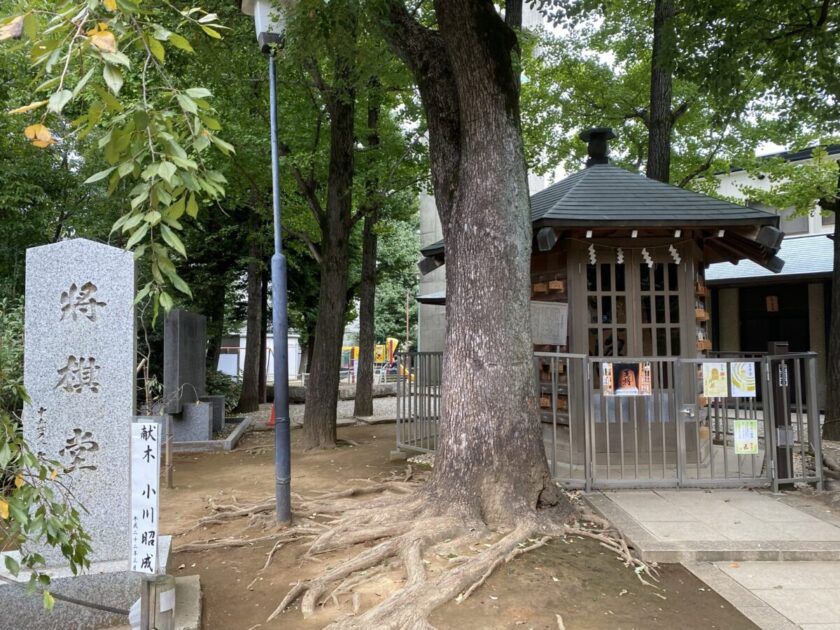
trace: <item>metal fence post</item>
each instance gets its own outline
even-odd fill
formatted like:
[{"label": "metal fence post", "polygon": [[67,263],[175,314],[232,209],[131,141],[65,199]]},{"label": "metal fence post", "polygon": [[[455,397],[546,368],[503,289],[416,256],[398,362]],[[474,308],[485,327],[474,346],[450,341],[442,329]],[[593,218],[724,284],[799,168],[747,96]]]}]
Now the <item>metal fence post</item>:
[{"label": "metal fence post", "polygon": [[824,483],[822,456],[821,431],[820,418],[817,396],[816,355],[812,355],[807,358],[807,409],[810,438],[815,460],[815,469],[817,480],[817,489],[822,491]]},{"label": "metal fence post", "polygon": [[593,428],[592,424],[594,416],[592,408],[593,395],[592,388],[591,365],[587,358],[577,358],[576,364],[582,373],[582,393],[584,397],[582,408],[584,409],[585,444],[584,451],[584,477],[585,491],[588,492],[592,491],[594,472],[593,471],[593,447],[592,434]]}]

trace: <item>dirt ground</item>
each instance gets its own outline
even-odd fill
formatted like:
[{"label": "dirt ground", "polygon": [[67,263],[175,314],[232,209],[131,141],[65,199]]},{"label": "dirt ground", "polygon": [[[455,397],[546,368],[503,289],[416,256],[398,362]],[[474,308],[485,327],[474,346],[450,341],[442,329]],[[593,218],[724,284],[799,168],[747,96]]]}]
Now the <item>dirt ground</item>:
[{"label": "dirt ground", "polygon": [[[659,589],[645,587],[615,557],[592,540],[575,539],[555,542],[522,556],[496,571],[481,588],[462,604],[452,602],[435,612],[430,621],[439,629],[558,629],[557,614],[561,615],[566,629],[741,629],[756,627],[714,592],[679,565],[663,566]],[[204,595],[203,614],[205,630],[253,630],[257,628],[320,629],[339,614],[352,612],[350,596],[341,597],[339,610],[332,601],[307,620],[303,620],[296,604],[269,624],[265,620],[293,584],[333,565],[350,552],[327,554],[319,561],[303,560],[306,541],[288,544],[277,551],[268,570],[260,572],[273,545],[270,541],[241,548],[178,553],[178,544],[239,534],[251,538],[266,534],[262,531],[243,531],[244,522],[197,529],[176,537],[168,571],[176,576],[199,574]],[[162,532],[177,534],[190,528],[200,517],[209,514],[208,498],[224,504],[234,498],[241,503],[255,502],[274,494],[273,432],[249,433],[233,453],[176,456],[175,464],[175,489],[162,492]],[[293,492],[306,496],[403,475],[406,464],[389,462],[388,454],[394,447],[394,425],[340,427],[339,438],[346,441],[342,447],[330,452],[304,453],[299,446],[301,431],[293,431]],[[382,573],[359,589],[362,611],[376,602],[403,580],[402,574],[396,569]]]}]

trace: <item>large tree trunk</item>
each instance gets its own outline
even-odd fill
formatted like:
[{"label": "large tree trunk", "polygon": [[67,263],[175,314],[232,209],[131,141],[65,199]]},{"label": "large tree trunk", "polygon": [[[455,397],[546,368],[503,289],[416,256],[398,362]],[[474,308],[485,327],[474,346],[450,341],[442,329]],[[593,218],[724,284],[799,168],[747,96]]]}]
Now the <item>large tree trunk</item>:
[{"label": "large tree trunk", "polygon": [[446,253],[447,328],[443,367],[441,417],[435,465],[429,487],[430,501],[444,512],[458,511],[493,524],[510,525],[537,508],[539,501],[554,502],[557,496],[549,474],[537,412],[529,321],[531,230],[528,184],[520,127],[518,88],[513,56],[519,53],[514,31],[502,21],[490,0],[436,0],[439,35],[409,21],[400,2],[389,4],[395,30],[388,39],[416,74],[428,120],[436,201],[443,225]]},{"label": "large tree trunk", "polygon": [[672,91],[673,57],[675,50],[674,0],[655,0],[651,68],[648,157],[646,171],[647,177],[667,183],[670,177],[670,159],[671,135],[673,123],[672,104]]},{"label": "large tree trunk", "polygon": [[375,212],[370,212],[365,216],[363,232],[359,319],[359,359],[354,407],[354,416],[373,416],[373,398],[372,394],[375,335],[375,299],[376,277],[377,236],[374,229],[379,214]]},{"label": "large tree trunk", "polygon": [[354,132],[355,94],[351,86],[353,60],[351,54],[337,54],[336,61],[335,83],[340,86],[340,93],[332,97],[330,105],[330,156],[326,210],[321,219],[321,257],[319,305],[312,362],[309,367],[310,374],[304,415],[303,444],[305,448],[333,448],[336,443],[336,420],[342,339],[345,321],[349,260],[349,238],[352,225],[352,188],[354,169]]},{"label": "large tree trunk", "polygon": [[246,353],[242,381],[242,388],[237,409],[237,413],[247,413],[259,410],[259,371],[262,312],[261,250],[258,235],[260,224],[259,217],[255,211],[251,211],[249,218],[249,261],[247,269],[246,349]]}]

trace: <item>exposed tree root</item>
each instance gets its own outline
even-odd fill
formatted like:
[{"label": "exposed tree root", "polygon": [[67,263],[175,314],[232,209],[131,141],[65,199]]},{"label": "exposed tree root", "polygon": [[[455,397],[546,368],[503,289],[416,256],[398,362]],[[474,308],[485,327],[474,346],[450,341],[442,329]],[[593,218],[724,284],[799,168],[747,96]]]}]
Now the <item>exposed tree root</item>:
[{"label": "exposed tree root", "polygon": [[[338,610],[349,595],[350,608],[327,627],[333,630],[391,629],[396,630],[431,630],[428,619],[435,609],[449,601],[462,602],[480,588],[498,567],[561,536],[578,536],[593,539],[612,552],[648,586],[657,579],[656,568],[634,556],[628,543],[608,521],[593,513],[574,495],[551,506],[524,515],[514,528],[492,533],[479,518],[455,518],[446,509],[442,513],[431,510],[425,495],[413,492],[419,484],[407,482],[413,472],[408,468],[405,476],[308,497],[297,497],[297,512],[309,515],[291,528],[250,539],[238,535],[185,544],[178,551],[194,551],[223,547],[241,547],[271,540],[274,544],[249,589],[270,566],[276,551],[287,543],[302,539],[312,540],[303,560],[313,560],[337,550],[363,546],[361,550],[336,564],[329,565],[314,578],[294,585],[266,621],[272,621],[299,598],[302,615],[307,618],[331,601]],[[199,520],[197,527],[248,519],[243,532],[260,524],[266,527],[272,525],[273,496],[252,504],[242,504],[234,498],[224,504],[210,500],[211,514]],[[401,588],[367,610],[361,610],[362,586],[394,567],[402,567],[406,579]],[[562,628],[562,618],[558,617],[558,626]]]},{"label": "exposed tree root", "polygon": [[475,590],[481,586],[492,573],[500,564],[509,562],[516,557],[527,552],[545,545],[551,540],[551,536],[545,536],[533,544],[528,546],[516,548],[505,556],[498,556],[491,565],[485,572],[478,581],[474,583],[465,591],[456,598],[457,603],[460,603],[467,599]]},{"label": "exposed tree root", "polygon": [[305,527],[301,527],[268,535],[251,538],[244,538],[237,536],[211,539],[187,543],[173,547],[173,551],[180,552],[190,552],[221,548],[231,548],[247,546],[268,541],[275,541],[275,548],[271,553],[273,554],[281,543],[289,542],[304,538],[313,538],[317,536],[319,530]]},{"label": "exposed tree root", "polygon": [[[587,512],[575,525],[570,524],[567,513],[542,510],[527,516],[510,531],[490,533],[482,523],[444,516],[431,512],[419,496],[410,497],[390,495],[379,497],[348,507],[343,515],[313,540],[305,558],[362,544],[372,545],[320,573],[313,579],[297,583],[286,595],[266,621],[272,621],[299,598],[302,615],[309,618],[319,607],[331,602],[339,609],[342,597],[350,596],[351,609],[327,626],[331,630],[359,630],[371,628],[401,630],[430,630],[429,618],[436,608],[452,600],[462,602],[477,590],[498,567],[561,536],[579,536],[594,539],[618,556],[646,584],[653,585],[646,577],[656,581],[656,569],[635,557],[625,539],[603,518]],[[403,586],[366,611],[361,611],[361,586],[382,574],[395,561],[406,573]],[[343,504],[349,495],[345,492],[330,495]],[[476,549],[477,540],[488,541]],[[558,618],[558,626],[562,628],[562,618]]]}]

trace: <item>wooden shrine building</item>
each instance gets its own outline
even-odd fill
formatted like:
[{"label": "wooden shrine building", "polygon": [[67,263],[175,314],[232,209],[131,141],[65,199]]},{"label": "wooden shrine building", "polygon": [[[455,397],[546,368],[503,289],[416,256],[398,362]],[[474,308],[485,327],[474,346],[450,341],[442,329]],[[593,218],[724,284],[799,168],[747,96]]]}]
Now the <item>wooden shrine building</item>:
[{"label": "wooden shrine building", "polygon": [[[779,216],[763,210],[734,204],[650,179],[610,164],[607,145],[613,131],[598,127],[580,134],[588,144],[587,167],[530,197],[534,237],[531,271],[532,293],[531,315],[539,398],[547,455],[556,479],[586,488],[601,484],[674,484],[767,482],[772,447],[765,437],[770,434],[771,406],[764,401],[761,384],[772,364],[754,357],[710,357],[711,310],[704,272],[712,262],[750,260],[776,273],[784,264],[777,256],[784,235],[779,229]],[[398,444],[402,449],[433,450],[436,435],[438,370],[417,367],[417,380],[407,385],[405,409],[400,412]],[[793,360],[787,401],[804,401],[813,380],[805,374],[806,357]],[[763,437],[749,456],[734,442],[734,421]],[[421,272],[426,273],[445,263],[442,240],[422,250]],[[445,303],[444,294],[418,296],[420,303]],[[420,353],[416,360],[428,362],[440,353]]]},{"label": "wooden shrine building", "polygon": [[[533,301],[568,303],[568,337],[566,345],[534,348],[600,357],[694,357],[711,348],[709,315],[703,270],[713,262],[751,260],[776,273],[784,264],[776,256],[782,240],[778,215],[758,209],[741,206],[647,178],[608,163],[607,141],[614,136],[609,128],[595,128],[580,134],[588,144],[588,166],[530,197],[534,237],[531,271]],[[444,263],[444,246],[442,240],[424,249],[420,270],[426,272]],[[445,296],[419,296],[421,303],[444,303]]]}]

